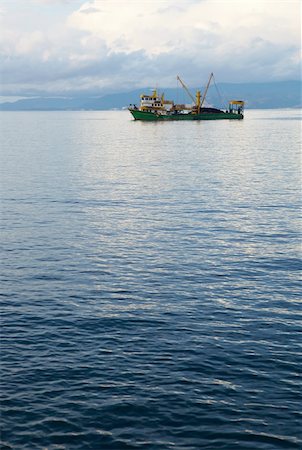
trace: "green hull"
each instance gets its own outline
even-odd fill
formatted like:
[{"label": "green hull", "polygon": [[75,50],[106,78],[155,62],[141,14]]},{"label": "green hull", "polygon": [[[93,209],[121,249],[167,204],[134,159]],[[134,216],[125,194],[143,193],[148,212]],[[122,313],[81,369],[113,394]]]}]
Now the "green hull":
[{"label": "green hull", "polygon": [[180,114],[182,113],[167,115],[158,115],[152,112],[145,111],[141,111],[137,109],[128,109],[131,113],[135,120],[148,121],[169,121],[192,120],[219,120],[224,119],[235,120],[239,120],[243,119],[243,114],[223,112],[219,113],[211,112],[205,112],[198,114]]}]

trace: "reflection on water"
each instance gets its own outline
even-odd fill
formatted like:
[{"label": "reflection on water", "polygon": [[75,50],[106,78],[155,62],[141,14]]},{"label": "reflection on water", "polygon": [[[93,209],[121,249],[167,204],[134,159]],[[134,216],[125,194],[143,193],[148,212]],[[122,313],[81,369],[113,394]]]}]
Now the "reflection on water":
[{"label": "reflection on water", "polygon": [[2,161],[3,329],[2,338],[2,448],[55,449],[85,449],[212,450],[301,448],[301,394],[298,383],[301,350],[298,335],[301,325],[299,283],[300,257],[299,224],[297,215],[300,199],[300,131],[297,110],[247,111],[244,121],[145,123],[132,121],[128,112],[65,112],[1,113]]}]

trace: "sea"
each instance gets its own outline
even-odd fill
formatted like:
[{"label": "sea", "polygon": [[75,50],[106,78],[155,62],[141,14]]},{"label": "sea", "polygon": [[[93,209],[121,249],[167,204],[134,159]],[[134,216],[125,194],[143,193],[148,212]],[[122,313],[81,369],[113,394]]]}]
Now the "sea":
[{"label": "sea", "polygon": [[301,110],[280,110],[247,110],[243,121],[203,121],[147,123],[132,120],[129,111],[1,112],[1,300],[1,450],[33,450],[255,450],[302,449],[302,400],[301,365],[302,360],[301,257]]}]

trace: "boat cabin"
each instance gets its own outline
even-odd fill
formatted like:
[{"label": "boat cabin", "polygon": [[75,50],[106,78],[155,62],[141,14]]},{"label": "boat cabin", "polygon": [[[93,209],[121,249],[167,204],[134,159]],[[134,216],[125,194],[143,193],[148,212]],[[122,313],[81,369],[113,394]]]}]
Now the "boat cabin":
[{"label": "boat cabin", "polygon": [[164,98],[164,94],[160,95],[158,95],[157,90],[153,90],[152,94],[151,95],[141,94],[140,108],[138,108],[142,111],[155,112],[159,114],[165,114],[173,109],[174,105],[174,102],[172,101],[167,100]]},{"label": "boat cabin", "polygon": [[244,108],[244,101],[236,100],[231,100],[229,103],[229,113],[232,113],[243,114]]},{"label": "boat cabin", "polygon": [[159,97],[156,90],[154,90],[151,95],[142,94],[141,97],[140,109],[144,111],[148,111],[162,109],[163,105],[163,96]]}]

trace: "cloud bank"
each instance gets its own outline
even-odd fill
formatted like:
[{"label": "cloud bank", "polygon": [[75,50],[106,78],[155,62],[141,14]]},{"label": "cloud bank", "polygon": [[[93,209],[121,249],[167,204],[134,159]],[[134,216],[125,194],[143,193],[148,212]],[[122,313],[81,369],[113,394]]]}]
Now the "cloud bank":
[{"label": "cloud bank", "polygon": [[277,1],[197,0],[131,0],[127,1],[109,0],[76,1],[60,0],[31,0],[30,4],[20,0],[15,0],[15,6],[20,2],[20,8],[12,8],[5,4],[1,11],[1,42],[0,46],[2,95],[37,95],[42,93],[97,95],[104,93],[149,85],[174,86],[176,74],[180,74],[190,85],[198,86],[204,84],[210,71],[214,71],[218,80],[234,82],[266,81],[296,79],[300,77],[300,1],[281,2]]}]

